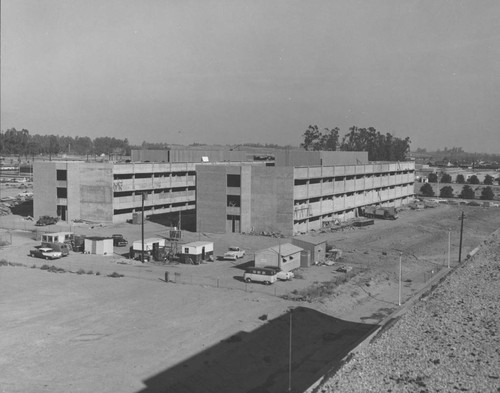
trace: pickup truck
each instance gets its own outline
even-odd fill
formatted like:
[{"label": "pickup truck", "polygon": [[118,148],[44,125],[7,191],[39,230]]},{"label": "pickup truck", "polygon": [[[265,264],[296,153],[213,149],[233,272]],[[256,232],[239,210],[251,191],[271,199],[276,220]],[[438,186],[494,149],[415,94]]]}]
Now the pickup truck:
[{"label": "pickup truck", "polygon": [[239,258],[243,258],[245,255],[245,251],[240,249],[239,247],[229,247],[228,251],[224,254],[223,259],[228,260],[236,260]]}]

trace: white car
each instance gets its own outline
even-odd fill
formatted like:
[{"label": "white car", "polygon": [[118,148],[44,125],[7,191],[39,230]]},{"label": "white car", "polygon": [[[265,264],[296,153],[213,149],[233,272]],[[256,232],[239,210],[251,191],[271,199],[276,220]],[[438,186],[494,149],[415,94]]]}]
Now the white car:
[{"label": "white car", "polygon": [[245,256],[245,251],[240,249],[239,247],[229,247],[228,251],[224,254],[223,259],[228,260],[232,260],[236,261],[237,259],[242,258]]},{"label": "white car", "polygon": [[286,271],[280,270],[280,268],[273,266],[267,266],[264,268],[274,270],[276,273],[277,279],[283,281],[289,281],[293,279],[294,277],[294,273],[290,271]]},{"label": "white car", "polygon": [[35,257],[47,259],[58,259],[62,257],[62,252],[58,251],[54,251],[53,249],[44,247],[42,247],[31,250],[29,255],[32,257]]}]

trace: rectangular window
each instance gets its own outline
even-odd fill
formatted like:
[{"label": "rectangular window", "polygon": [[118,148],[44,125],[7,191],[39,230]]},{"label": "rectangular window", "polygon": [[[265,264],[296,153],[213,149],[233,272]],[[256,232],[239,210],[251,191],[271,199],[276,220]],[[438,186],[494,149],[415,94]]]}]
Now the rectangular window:
[{"label": "rectangular window", "polygon": [[67,188],[57,187],[57,198],[67,198]]},{"label": "rectangular window", "polygon": [[227,195],[227,207],[240,207],[240,196],[238,195]]},{"label": "rectangular window", "polygon": [[67,170],[57,170],[56,173],[56,179],[62,181],[66,181],[67,179]]},{"label": "rectangular window", "polygon": [[228,174],[227,177],[227,187],[241,187],[241,177],[240,175]]}]

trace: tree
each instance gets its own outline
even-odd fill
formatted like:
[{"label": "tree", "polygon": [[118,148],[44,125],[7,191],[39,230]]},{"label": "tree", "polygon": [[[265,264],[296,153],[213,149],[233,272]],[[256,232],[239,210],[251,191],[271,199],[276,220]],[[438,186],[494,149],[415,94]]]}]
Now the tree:
[{"label": "tree", "polygon": [[436,173],[429,173],[428,177],[428,181],[431,183],[437,183],[438,179],[438,177]]},{"label": "tree", "polygon": [[468,183],[471,184],[480,184],[480,182],[477,176],[476,175],[472,175],[468,180]]},{"label": "tree", "polygon": [[453,188],[450,186],[444,186],[446,187],[442,187],[440,191],[440,197],[447,198],[453,198],[454,196],[453,192]]},{"label": "tree", "polygon": [[491,176],[490,175],[486,175],[483,182],[484,185],[493,185],[494,178]]},{"label": "tree", "polygon": [[481,193],[480,199],[483,200],[493,200],[494,198],[494,194],[491,188],[492,187],[484,187]]},{"label": "tree", "polygon": [[475,198],[475,194],[471,187],[468,185],[464,185],[462,190],[460,194],[459,195],[460,198],[465,199],[473,199]]},{"label": "tree", "polygon": [[321,142],[320,141],[322,136],[319,130],[317,125],[311,126],[313,125],[309,125],[308,129],[305,131],[303,135],[304,141],[301,145],[304,149],[308,151],[311,150],[320,150],[320,146]]},{"label": "tree", "polygon": [[432,187],[429,183],[425,183],[420,189],[420,192],[423,196],[430,197],[434,196],[435,194]]},{"label": "tree", "polygon": [[334,128],[330,130],[327,128],[325,128],[325,134],[321,135],[320,144],[321,142],[321,150],[331,151],[335,151],[338,149],[339,143],[339,128]]},{"label": "tree", "polygon": [[444,173],[441,178],[441,183],[451,183],[452,181],[451,175],[447,173]]},{"label": "tree", "polygon": [[461,184],[465,184],[465,179],[463,174],[458,174],[456,178],[456,183]]},{"label": "tree", "polygon": [[498,184],[499,186],[500,184],[500,177],[496,178],[495,180]]},{"label": "tree", "polygon": [[404,161],[409,150],[411,141],[409,137],[403,139],[397,138],[389,133],[382,134],[372,127],[366,128],[359,128],[355,126],[350,127],[348,132],[339,143],[339,128],[337,127],[331,129],[325,128],[324,133],[320,132],[317,125],[310,125],[303,135],[303,141],[301,145],[305,150],[312,151],[324,150],[325,151],[334,151],[338,150],[345,151],[367,151],[369,161]]}]

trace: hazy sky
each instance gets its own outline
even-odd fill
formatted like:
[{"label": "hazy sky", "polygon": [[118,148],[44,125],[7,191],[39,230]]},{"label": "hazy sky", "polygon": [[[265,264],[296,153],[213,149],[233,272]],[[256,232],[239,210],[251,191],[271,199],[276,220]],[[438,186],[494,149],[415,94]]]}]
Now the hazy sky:
[{"label": "hazy sky", "polygon": [[343,136],[350,126],[369,127],[412,139],[412,147],[438,148],[460,146],[469,151],[500,153],[500,1],[496,0],[382,0],[42,0],[1,0],[1,130],[27,128],[30,133],[128,138],[130,142],[203,143],[235,144],[253,142],[299,145],[302,134],[309,124],[316,124],[321,128],[339,127]]}]

